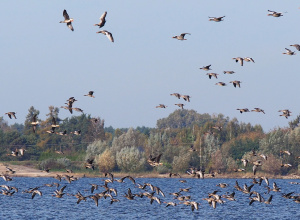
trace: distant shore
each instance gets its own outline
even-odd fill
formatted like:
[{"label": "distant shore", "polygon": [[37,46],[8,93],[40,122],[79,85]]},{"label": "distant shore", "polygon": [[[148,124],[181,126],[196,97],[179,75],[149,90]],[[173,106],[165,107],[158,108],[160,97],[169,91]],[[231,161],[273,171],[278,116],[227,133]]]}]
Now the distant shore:
[{"label": "distant shore", "polygon": [[[5,174],[7,170],[5,166],[8,166],[16,172],[13,174],[9,174],[10,176],[21,177],[53,177],[57,174],[62,175],[72,175],[76,177],[104,177],[103,173],[96,174],[84,173],[70,173],[58,171],[49,172],[49,173],[30,167],[22,165],[13,165],[5,163],[5,164],[0,162],[0,174]],[[169,174],[147,173],[113,173],[115,177],[120,178],[129,175],[135,178],[170,178]],[[226,179],[229,178],[247,178],[251,179],[255,177],[250,173],[230,173],[228,174],[216,174],[214,178]],[[258,173],[255,178],[262,176],[266,176],[271,179],[300,179],[300,175],[295,174],[285,175],[286,176],[278,175],[270,175],[262,173]],[[186,174],[180,174],[182,178],[196,178]],[[213,178],[209,175],[205,175],[204,178]],[[171,177],[174,178],[181,178],[179,177]]]}]

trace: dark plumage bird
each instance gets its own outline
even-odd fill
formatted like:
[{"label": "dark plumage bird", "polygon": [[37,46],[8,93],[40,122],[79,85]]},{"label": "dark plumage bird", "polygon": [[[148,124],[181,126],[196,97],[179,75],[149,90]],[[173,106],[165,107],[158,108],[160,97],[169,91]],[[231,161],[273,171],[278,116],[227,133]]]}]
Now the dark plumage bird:
[{"label": "dark plumage bird", "polygon": [[159,156],[153,157],[151,156],[153,155],[150,155],[148,160],[147,161],[150,165],[151,166],[155,167],[156,166],[162,165],[162,163],[160,163],[160,161],[162,154],[157,155]]},{"label": "dark plumage bird", "polygon": [[209,21],[213,21],[218,22],[223,21],[223,18],[226,16],[221,16],[223,17],[209,17]]},{"label": "dark plumage bird", "polygon": [[182,109],[183,109],[184,104],[180,103],[176,104],[173,105],[176,105]]},{"label": "dark plumage bird", "polygon": [[102,30],[95,33],[101,33],[107,36],[108,39],[112,42],[114,42],[114,39],[111,33],[105,30]]},{"label": "dark plumage bird", "polygon": [[240,85],[241,81],[235,80],[236,81],[231,81],[229,82],[234,84],[233,85],[236,89],[237,85],[240,89]]},{"label": "dark plumage bird", "polygon": [[74,19],[73,18],[69,18],[69,16],[66,10],[64,10],[63,13],[64,21],[60,21],[59,23],[66,23],[68,27],[69,29],[70,27],[70,30],[74,31],[74,29],[72,25],[72,23]]},{"label": "dark plumage bird", "polygon": [[261,112],[265,114],[264,110],[260,108],[255,108],[252,110],[251,111],[257,112]]},{"label": "dark plumage bird", "polygon": [[225,86],[226,86],[226,83],[222,82],[219,82],[214,85]]},{"label": "dark plumage bird", "polygon": [[87,94],[83,96],[87,96],[90,97],[95,98],[93,94],[94,94],[94,91],[89,91],[88,94]]},{"label": "dark plumage bird", "polygon": [[296,55],[295,51],[291,51],[290,49],[286,48],[285,47],[286,52],[282,54],[291,55]]},{"label": "dark plumage bird", "polygon": [[192,98],[188,95],[181,95],[182,98],[186,101],[190,102],[190,98]]},{"label": "dark plumage bird", "polygon": [[189,33],[183,33],[178,36],[175,36],[171,37],[179,40],[188,40],[184,38],[185,36],[185,35],[189,34],[187,35],[192,35]]},{"label": "dark plumage bird", "polygon": [[283,12],[278,12],[269,10],[267,11],[271,13],[267,14],[268,16],[279,17],[283,16],[282,13]]},{"label": "dark plumage bird", "polygon": [[210,67],[212,65],[209,65],[205,66],[201,67],[203,68],[198,68],[204,70],[206,71],[211,70]]},{"label": "dark plumage bird", "polygon": [[159,105],[155,107],[157,108],[166,108],[167,106],[163,104],[159,104]]},{"label": "dark plumage bird", "polygon": [[128,193],[127,194],[125,193],[124,197],[125,197],[130,200],[133,200],[135,196],[134,193],[133,195],[130,188],[128,188]]},{"label": "dark plumage bird", "polygon": [[95,169],[94,166],[93,161],[94,163],[94,159],[87,159],[85,164],[85,168],[88,169],[89,168],[93,170]]},{"label": "dark plumage bird", "polygon": [[245,109],[235,109],[238,110],[240,111],[240,113],[249,112],[250,112],[248,108],[243,108]]},{"label": "dark plumage bird", "polygon": [[32,118],[32,122],[31,123],[33,130],[34,134],[36,131],[37,126],[39,123],[37,120],[37,114],[34,114]]},{"label": "dark plumage bird", "polygon": [[99,19],[100,19],[100,22],[98,24],[94,24],[94,26],[99,26],[97,27],[101,28],[105,25],[106,21],[106,17],[107,13],[106,10],[101,16]]},{"label": "dark plumage bird", "polygon": [[294,46],[299,52],[300,50],[300,45],[298,44],[294,44],[289,46]]},{"label": "dark plumage bird", "polygon": [[13,116],[16,120],[17,119],[15,115],[17,113],[15,112],[8,112],[4,114],[7,114],[10,119],[12,119]]},{"label": "dark plumage bird", "polygon": [[216,77],[220,74],[214,73],[207,73],[206,75],[210,76],[209,77],[210,80],[213,76],[214,77],[217,79],[219,77]]},{"label": "dark plumage bird", "polygon": [[169,95],[174,96],[178,98],[179,100],[181,96],[182,95],[178,93],[174,93]]}]

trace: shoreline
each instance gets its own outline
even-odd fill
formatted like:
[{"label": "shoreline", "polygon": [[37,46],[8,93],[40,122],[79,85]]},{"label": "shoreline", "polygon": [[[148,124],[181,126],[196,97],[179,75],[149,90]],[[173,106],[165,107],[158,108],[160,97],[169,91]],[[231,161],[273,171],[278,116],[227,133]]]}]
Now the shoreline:
[{"label": "shoreline", "polygon": [[[82,177],[97,178],[105,177],[103,173],[96,174],[84,173],[70,173],[58,171],[56,172],[50,172],[48,173],[44,171],[22,165],[5,165],[0,162],[0,174],[5,174],[7,170],[5,166],[8,166],[16,172],[13,174],[9,174],[9,176],[16,177],[55,177],[57,174],[62,175],[71,175],[75,177],[82,178]],[[255,176],[252,175],[252,173],[230,173],[226,174],[216,174],[214,178],[209,174],[204,174],[204,178],[227,179],[234,179],[238,178],[245,179],[251,179],[266,176],[270,179],[300,179],[300,175],[292,174],[284,176],[280,175],[270,175],[263,173],[259,173]],[[149,173],[113,173],[114,177],[120,178],[129,175],[135,178],[170,178],[168,172],[167,174]],[[185,174],[181,174],[180,173],[181,177],[170,177],[172,178],[183,179],[187,179],[196,178],[189,175],[184,173]]]}]

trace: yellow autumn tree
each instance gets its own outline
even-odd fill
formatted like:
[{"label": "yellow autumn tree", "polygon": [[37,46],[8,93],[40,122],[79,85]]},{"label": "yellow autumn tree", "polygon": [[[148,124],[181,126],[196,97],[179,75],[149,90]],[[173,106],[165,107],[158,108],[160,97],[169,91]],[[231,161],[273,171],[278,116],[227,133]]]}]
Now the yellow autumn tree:
[{"label": "yellow autumn tree", "polygon": [[98,161],[98,166],[100,171],[103,172],[111,172],[115,168],[116,164],[115,158],[112,153],[109,149],[107,149],[101,154],[100,154],[97,161]]}]

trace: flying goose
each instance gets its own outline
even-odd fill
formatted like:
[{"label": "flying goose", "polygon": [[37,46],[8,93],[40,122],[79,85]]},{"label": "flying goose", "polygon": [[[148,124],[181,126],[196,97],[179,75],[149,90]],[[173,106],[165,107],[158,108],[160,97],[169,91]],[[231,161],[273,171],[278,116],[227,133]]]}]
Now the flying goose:
[{"label": "flying goose", "polygon": [[33,130],[34,134],[36,132],[36,128],[39,123],[39,121],[37,121],[37,114],[34,114],[32,118],[32,122],[31,123]]},{"label": "flying goose", "polygon": [[223,17],[209,17],[209,21],[213,21],[218,22],[223,21],[223,18],[226,16],[221,16]]},{"label": "flying goose", "polygon": [[226,83],[222,82],[219,82],[214,85],[225,86],[226,86]]},{"label": "flying goose", "polygon": [[295,47],[299,52],[300,50],[300,45],[298,44],[292,44],[294,45],[289,45]]},{"label": "flying goose", "polygon": [[285,47],[286,52],[282,54],[291,55],[296,55],[295,51],[291,51],[290,49],[286,48]]},{"label": "flying goose", "polygon": [[86,96],[90,97],[95,98],[93,94],[95,92],[93,91],[89,91],[88,94],[84,95],[85,96]]},{"label": "flying goose", "polygon": [[163,104],[159,104],[159,105],[155,107],[157,108],[166,108],[167,106]]},{"label": "flying goose", "polygon": [[268,16],[279,17],[283,16],[282,13],[283,12],[277,12],[269,10],[267,11],[271,13],[267,14]]},{"label": "flying goose", "polygon": [[293,113],[287,109],[283,110],[279,110],[278,112],[282,112],[283,114],[279,116],[283,116],[288,119],[289,115],[290,116],[292,115],[289,113]]},{"label": "flying goose", "polygon": [[81,130],[75,130],[76,131],[70,133],[73,133],[75,135],[80,135],[81,134]]},{"label": "flying goose", "polygon": [[245,109],[235,109],[238,110],[240,111],[240,113],[246,112],[250,112],[248,108],[243,108]]},{"label": "flying goose", "polygon": [[231,81],[229,82],[234,84],[233,85],[236,89],[237,85],[240,89],[240,85],[241,81],[235,80],[236,81]]},{"label": "flying goose", "polygon": [[248,62],[252,62],[255,63],[253,58],[250,57],[246,57],[245,56],[244,61]]},{"label": "flying goose", "polygon": [[215,77],[217,80],[217,76],[220,74],[214,73],[206,73],[208,74],[205,74],[209,76],[209,80],[210,79],[213,77]]},{"label": "flying goose", "polygon": [[62,136],[63,136],[67,135],[67,131],[65,130],[63,131],[55,133]]},{"label": "flying goose", "polygon": [[148,160],[146,161],[150,164],[149,165],[154,167],[157,166],[162,165],[162,163],[160,163],[160,161],[162,154],[157,155],[159,156],[153,157],[151,156],[153,155],[150,155]]},{"label": "flying goose", "polygon": [[180,103],[176,104],[173,105],[176,105],[182,109],[183,109],[184,104]]},{"label": "flying goose", "polygon": [[198,68],[204,70],[206,71],[211,70],[210,67],[212,65],[209,65],[205,66],[201,67],[203,68]]},{"label": "flying goose", "polygon": [[232,74],[236,72],[233,71],[223,71],[224,74]]},{"label": "flying goose", "polygon": [[281,155],[285,153],[286,154],[290,156],[291,154],[291,152],[287,150],[283,150],[283,152],[281,149],[280,153]]},{"label": "flying goose", "polygon": [[124,197],[130,200],[133,200],[135,196],[134,193],[133,195],[130,188],[128,188],[128,193],[127,194],[125,193]]},{"label": "flying goose", "polygon": [[264,110],[259,108],[255,108],[252,110],[251,111],[257,112],[261,112],[265,114]]},{"label": "flying goose", "polygon": [[244,167],[246,167],[249,161],[246,159],[241,159],[242,163],[243,163]]},{"label": "flying goose", "polygon": [[169,95],[174,96],[178,98],[179,100],[181,96],[179,93],[173,93]]},{"label": "flying goose", "polygon": [[233,59],[237,62],[239,62],[242,67],[243,65],[243,63],[244,59],[240,57],[235,57],[237,58],[231,58]]},{"label": "flying goose", "polygon": [[83,110],[80,108],[72,108],[74,111],[81,112],[83,113]]},{"label": "flying goose", "polygon": [[175,36],[171,38],[175,38],[179,40],[188,40],[184,38],[186,34],[191,35],[190,33],[183,33],[178,36]]},{"label": "flying goose", "polygon": [[94,26],[99,26],[99,28],[101,28],[105,25],[106,21],[105,19],[107,14],[106,10],[101,16],[99,19],[100,19],[100,22],[98,24],[94,24]]},{"label": "flying goose", "polygon": [[15,112],[8,112],[4,114],[7,114],[10,119],[12,119],[13,116],[16,120],[17,119],[15,115],[17,113]]},{"label": "flying goose", "polygon": [[63,21],[58,22],[61,23],[66,23],[69,28],[73,31],[74,31],[74,29],[72,25],[72,23],[74,19],[73,18],[69,18],[69,16],[66,10],[63,11],[63,17],[66,19]]},{"label": "flying goose", "polygon": [[113,39],[112,33],[109,32],[105,30],[102,30],[95,33],[101,33],[107,36],[108,39],[112,42],[114,42],[114,37]]},{"label": "flying goose", "polygon": [[192,98],[188,95],[181,95],[182,98],[186,101],[190,102],[190,98]]}]

